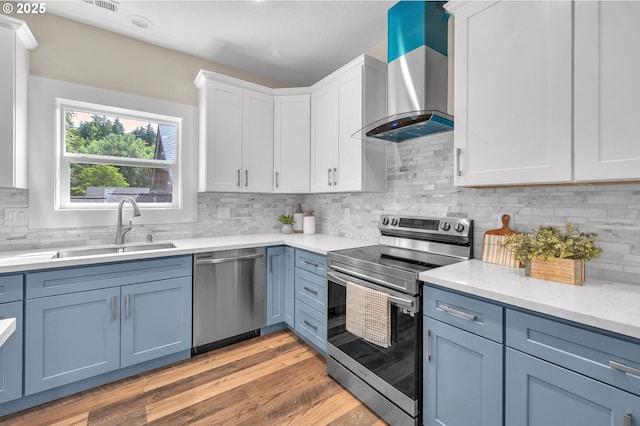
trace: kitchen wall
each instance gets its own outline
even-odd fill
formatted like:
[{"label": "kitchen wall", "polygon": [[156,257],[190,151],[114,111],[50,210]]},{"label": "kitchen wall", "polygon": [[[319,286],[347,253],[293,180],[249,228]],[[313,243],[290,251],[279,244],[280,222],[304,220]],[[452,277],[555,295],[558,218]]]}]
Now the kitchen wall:
[{"label": "kitchen wall", "polygon": [[[155,241],[254,233],[280,232],[281,225],[277,220],[278,216],[285,213],[285,209],[304,202],[304,196],[267,194],[243,194],[201,193],[198,197],[198,223],[155,225],[135,225],[136,219],[133,219],[134,229],[126,235],[126,242],[145,242],[147,234],[153,234]],[[5,251],[27,250],[103,244],[114,244],[117,218],[115,211],[109,226],[85,228],[33,229],[24,226],[18,227],[4,226],[4,207],[20,207],[28,209],[28,190],[0,189],[0,252]]]},{"label": "kitchen wall", "polygon": [[418,140],[388,146],[388,191],[384,194],[332,194],[307,196],[305,207],[316,209],[318,232],[375,241],[378,235],[376,223],[381,213],[397,213],[440,217],[451,216],[463,216],[475,220],[474,257],[482,259],[482,240],[485,230],[502,227],[500,216],[506,213],[512,216],[511,228],[526,232],[543,225],[563,226],[566,220],[576,224],[582,232],[598,232],[597,244],[604,249],[601,257],[587,263],[586,275],[640,285],[640,184],[609,184],[470,189],[453,187],[453,133],[449,132]]},{"label": "kitchen wall", "polygon": [[[377,221],[382,212],[441,217],[462,216],[474,219],[474,257],[482,258],[482,237],[486,230],[501,227],[500,216],[505,213],[512,215],[511,228],[526,232],[543,225],[563,225],[567,220],[577,224],[581,231],[600,233],[597,241],[604,251],[600,258],[587,263],[587,275],[640,285],[640,183],[469,189],[453,187],[453,133],[449,132],[414,141],[388,146],[388,191],[383,194],[345,193],[306,195],[242,194],[199,193],[199,222],[195,223],[136,227],[128,236],[128,241],[144,241],[147,233],[151,233],[159,240],[251,233],[279,232],[280,225],[276,218],[298,202],[316,211],[318,232],[376,242],[378,238]],[[48,230],[3,226],[0,218],[0,251],[112,243],[114,238],[116,217],[114,212],[112,225],[99,228]],[[0,217],[4,207],[28,207],[27,190],[0,189]]]}]

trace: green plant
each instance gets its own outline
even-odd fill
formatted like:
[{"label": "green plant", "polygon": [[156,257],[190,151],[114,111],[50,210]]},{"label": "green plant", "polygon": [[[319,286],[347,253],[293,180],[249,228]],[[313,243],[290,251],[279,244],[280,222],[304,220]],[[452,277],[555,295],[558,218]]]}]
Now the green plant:
[{"label": "green plant", "polygon": [[294,222],[294,216],[290,215],[279,215],[281,216],[277,219],[283,224],[293,224]]},{"label": "green plant", "polygon": [[566,259],[575,259],[587,261],[599,257],[603,250],[595,245],[595,239],[598,233],[581,233],[572,223],[566,223],[565,230],[551,226],[542,226],[531,234],[516,234],[507,236],[502,244],[513,253],[515,260],[523,263],[528,259],[540,259],[547,260],[555,258]]}]

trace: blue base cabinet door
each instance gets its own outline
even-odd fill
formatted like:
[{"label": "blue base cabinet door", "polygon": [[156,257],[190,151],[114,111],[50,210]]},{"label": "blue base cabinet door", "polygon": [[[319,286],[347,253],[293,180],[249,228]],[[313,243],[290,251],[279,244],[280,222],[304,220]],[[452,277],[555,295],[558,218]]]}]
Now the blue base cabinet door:
[{"label": "blue base cabinet door", "polygon": [[[503,424],[503,345],[428,317],[424,317],[424,355],[423,422],[425,426],[498,426]],[[507,421],[508,425],[518,425]]]},{"label": "blue base cabinet door", "polygon": [[267,270],[266,279],[266,326],[280,323],[284,321],[284,295],[285,249],[282,245],[277,247],[268,247],[266,252],[267,258],[266,266]]},{"label": "blue base cabinet door", "polygon": [[284,320],[290,328],[295,328],[295,249],[289,246],[285,247],[284,284]]},{"label": "blue base cabinet door", "polygon": [[25,396],[118,369],[120,364],[120,287],[26,300],[25,337]]},{"label": "blue base cabinet door", "polygon": [[122,300],[121,307],[121,367],[125,367],[157,358],[191,348],[191,327],[192,309],[191,296],[192,286],[191,277],[182,277],[158,281],[124,286],[121,289]]},{"label": "blue base cabinet door", "polygon": [[0,404],[9,401],[22,397],[22,393],[23,339],[23,301],[0,304],[0,319],[16,318],[16,328],[14,332],[0,348]]},{"label": "blue base cabinet door", "polygon": [[633,426],[640,425],[640,397],[510,348],[506,348],[505,419],[507,425],[538,426],[560,425],[565,426],[597,426],[610,425]]}]

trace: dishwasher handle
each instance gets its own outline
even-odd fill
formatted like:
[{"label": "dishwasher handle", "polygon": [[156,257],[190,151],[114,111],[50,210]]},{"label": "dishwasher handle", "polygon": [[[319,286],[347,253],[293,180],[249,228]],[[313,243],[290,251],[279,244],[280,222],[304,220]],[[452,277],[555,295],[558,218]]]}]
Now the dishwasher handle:
[{"label": "dishwasher handle", "polygon": [[257,253],[259,254],[254,254],[228,257],[224,258],[212,258],[196,259],[196,265],[204,265],[217,264],[231,262],[246,260],[254,259],[258,258],[263,257],[263,253]]}]

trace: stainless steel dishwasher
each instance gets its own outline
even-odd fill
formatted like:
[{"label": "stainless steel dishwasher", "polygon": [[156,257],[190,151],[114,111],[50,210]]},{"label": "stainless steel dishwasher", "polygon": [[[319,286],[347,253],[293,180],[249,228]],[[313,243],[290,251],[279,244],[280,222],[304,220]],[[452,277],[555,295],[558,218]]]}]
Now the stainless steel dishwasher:
[{"label": "stainless steel dishwasher", "polygon": [[259,336],[261,327],[265,326],[265,248],[246,248],[197,254],[194,256],[193,313],[193,343],[192,354],[194,355],[252,337]]}]

